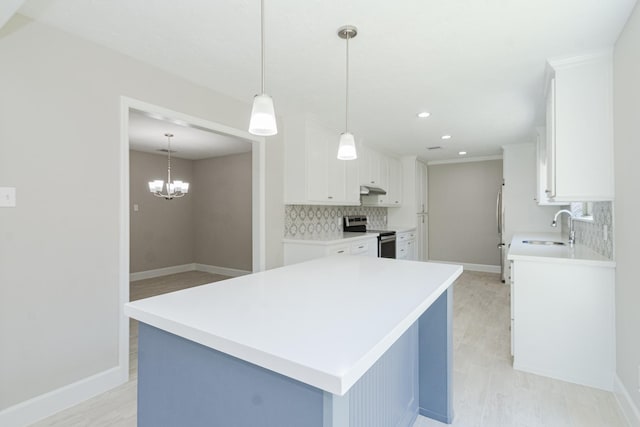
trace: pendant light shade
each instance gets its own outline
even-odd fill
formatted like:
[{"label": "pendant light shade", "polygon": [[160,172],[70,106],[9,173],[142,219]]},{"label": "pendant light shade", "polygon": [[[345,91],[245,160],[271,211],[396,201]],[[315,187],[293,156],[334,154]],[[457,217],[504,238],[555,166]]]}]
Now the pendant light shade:
[{"label": "pendant light shade", "polygon": [[277,127],[273,102],[272,98],[266,94],[261,94],[254,97],[252,112],[250,121],[249,132],[252,134],[262,136],[271,136],[277,134]]},{"label": "pendant light shade", "polygon": [[253,105],[249,127],[249,133],[260,136],[271,136],[277,134],[277,126],[274,107],[272,98],[265,93],[265,48],[264,25],[264,0],[261,0],[261,89],[261,93],[254,97]]},{"label": "pendant light shade", "polygon": [[357,155],[355,141],[353,134],[349,132],[343,132],[340,136],[337,158],[341,160],[353,160],[357,159]]},{"label": "pendant light shade", "polygon": [[357,27],[347,25],[338,29],[338,36],[341,38],[346,40],[346,69],[345,114],[345,131],[340,136],[337,158],[340,160],[353,160],[357,159],[357,154],[354,136],[349,132],[348,127],[349,103],[349,39],[355,37],[357,34]]}]

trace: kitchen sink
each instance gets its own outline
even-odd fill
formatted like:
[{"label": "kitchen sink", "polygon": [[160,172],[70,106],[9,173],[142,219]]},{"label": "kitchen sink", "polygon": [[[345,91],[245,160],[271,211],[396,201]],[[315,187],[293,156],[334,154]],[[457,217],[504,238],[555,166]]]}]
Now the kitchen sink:
[{"label": "kitchen sink", "polygon": [[564,244],[566,243],[557,241],[541,240],[523,240],[522,242],[526,244],[541,245],[562,245],[560,246],[566,245]]}]

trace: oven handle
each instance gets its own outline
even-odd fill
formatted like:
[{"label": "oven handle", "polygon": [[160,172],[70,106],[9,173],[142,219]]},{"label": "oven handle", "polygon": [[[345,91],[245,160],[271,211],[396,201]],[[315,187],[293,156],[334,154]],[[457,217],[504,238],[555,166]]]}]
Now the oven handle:
[{"label": "oven handle", "polygon": [[396,240],[396,236],[394,235],[392,236],[380,236],[380,241],[383,242],[395,241]]}]

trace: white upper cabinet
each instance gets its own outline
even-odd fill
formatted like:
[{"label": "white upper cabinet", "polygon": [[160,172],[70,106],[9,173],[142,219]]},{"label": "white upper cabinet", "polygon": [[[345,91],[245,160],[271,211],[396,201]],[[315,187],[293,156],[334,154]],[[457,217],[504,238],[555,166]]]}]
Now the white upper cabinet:
[{"label": "white upper cabinet", "polygon": [[546,128],[542,127],[536,129],[536,178],[536,190],[534,198],[538,205],[558,205],[567,204],[564,202],[555,202],[550,200],[546,192],[548,179],[546,141],[547,137],[546,132]]},{"label": "white upper cabinet", "polygon": [[314,120],[304,116],[290,119],[286,125],[285,142],[285,204],[347,205],[360,205],[358,175],[358,162],[338,160],[337,155],[339,133],[333,131]]},{"label": "white upper cabinet", "polygon": [[381,188],[388,191],[389,169],[388,157],[378,152],[363,146],[359,149],[359,165],[360,185],[367,186],[371,186]]},{"label": "white upper cabinet", "polygon": [[387,191],[387,199],[389,206],[400,206],[402,203],[403,182],[402,165],[400,160],[395,158],[388,158],[389,183]]},{"label": "white upper cabinet", "polygon": [[377,187],[385,190],[387,194],[383,195],[374,195],[362,196],[362,204],[366,206],[397,207],[401,206],[402,202],[402,181],[403,177],[402,170],[402,165],[400,160],[386,155],[366,147],[361,147],[358,154],[360,185],[365,186]]},{"label": "white upper cabinet", "polygon": [[543,184],[546,195],[551,202],[593,201],[610,200],[614,199],[613,162],[612,77],[612,53],[608,52],[586,55],[558,60],[548,61],[546,120],[546,180]]}]

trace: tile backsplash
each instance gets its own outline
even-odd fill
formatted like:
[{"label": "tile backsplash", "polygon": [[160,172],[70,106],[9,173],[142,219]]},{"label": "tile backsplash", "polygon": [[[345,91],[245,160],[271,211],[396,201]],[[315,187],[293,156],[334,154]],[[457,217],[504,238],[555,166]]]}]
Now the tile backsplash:
[{"label": "tile backsplash", "polygon": [[387,208],[377,207],[347,206],[326,206],[304,205],[285,205],[285,223],[284,238],[300,238],[337,233],[342,232],[342,218],[346,215],[367,215],[370,228],[383,227],[387,225]]},{"label": "tile backsplash", "polygon": [[[613,259],[613,221],[612,202],[594,202],[592,210],[593,221],[575,221],[574,225],[576,236],[576,243],[584,245],[596,252],[610,259]],[[565,217],[563,220],[563,232],[568,233],[568,222]],[[604,240],[604,226],[607,225],[607,240]]]}]

